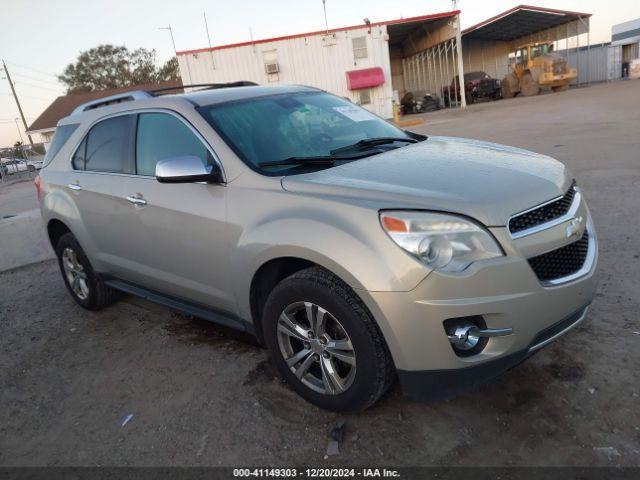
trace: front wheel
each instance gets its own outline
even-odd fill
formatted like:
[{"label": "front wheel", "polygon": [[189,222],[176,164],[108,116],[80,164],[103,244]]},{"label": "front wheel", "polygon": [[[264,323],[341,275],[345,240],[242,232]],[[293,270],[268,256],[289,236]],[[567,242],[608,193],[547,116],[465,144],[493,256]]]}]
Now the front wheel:
[{"label": "front wheel", "polygon": [[395,369],[387,346],[377,325],[363,303],[347,285],[333,274],[319,267],[312,267],[293,274],[276,286],[268,298],[264,311],[263,322],[266,342],[272,359],[281,375],[298,394],[310,402],[322,408],[339,411],[364,409],[376,402],[392,384],[395,377]]},{"label": "front wheel", "polygon": [[514,74],[510,73],[502,79],[501,84],[501,94],[502,98],[513,98],[518,92],[513,89],[518,86],[518,81]]},{"label": "front wheel", "polygon": [[521,82],[521,91],[524,96],[534,96],[538,95],[540,91],[540,86],[533,78],[532,74],[528,72],[522,75]]}]

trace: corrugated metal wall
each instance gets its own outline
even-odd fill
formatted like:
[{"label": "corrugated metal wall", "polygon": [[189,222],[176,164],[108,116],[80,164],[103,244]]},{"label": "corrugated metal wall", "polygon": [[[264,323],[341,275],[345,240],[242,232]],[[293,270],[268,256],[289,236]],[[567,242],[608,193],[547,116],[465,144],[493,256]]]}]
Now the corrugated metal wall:
[{"label": "corrugated metal wall", "polygon": [[594,83],[608,81],[617,79],[621,77],[621,46],[612,46],[608,43],[582,47],[578,50],[577,48],[558,50],[556,52],[561,55],[568,58],[568,67],[578,69],[578,76],[573,83],[578,84]]},{"label": "corrugated metal wall", "polygon": [[463,60],[465,72],[482,71],[497,79],[502,79],[509,71],[509,55],[511,47],[509,42],[498,41],[472,40],[463,38]]},{"label": "corrugated metal wall", "polygon": [[[363,106],[386,118],[392,117],[392,89],[390,61],[386,26],[375,26],[369,31],[366,27],[338,32],[328,35],[313,35],[222,49],[193,54],[180,54],[178,58],[182,77],[185,83],[219,83],[246,80],[262,84],[301,84],[314,86],[351,99],[354,103],[359,103],[360,97],[359,92],[347,90],[346,71],[375,67],[382,67],[386,81],[383,85],[370,89],[371,104]],[[367,58],[355,59],[353,49],[352,38],[366,37],[367,49]],[[265,63],[277,60],[280,72],[271,76],[265,72]]]}]

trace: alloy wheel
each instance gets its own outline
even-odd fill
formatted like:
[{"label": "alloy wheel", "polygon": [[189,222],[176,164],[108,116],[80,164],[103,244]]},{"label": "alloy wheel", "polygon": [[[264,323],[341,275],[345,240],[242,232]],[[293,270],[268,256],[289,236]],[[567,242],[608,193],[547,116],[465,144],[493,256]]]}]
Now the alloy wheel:
[{"label": "alloy wheel", "polygon": [[302,383],[316,392],[327,395],[337,395],[345,392],[353,383],[356,371],[356,355],[350,338],[343,326],[330,312],[312,302],[297,302],[285,307],[278,320],[277,335],[280,352],[289,368]]},{"label": "alloy wheel", "polygon": [[62,263],[67,281],[72,290],[77,297],[82,300],[86,300],[89,295],[89,288],[87,280],[87,276],[82,265],[79,262],[75,251],[68,247],[63,250],[62,257]]}]

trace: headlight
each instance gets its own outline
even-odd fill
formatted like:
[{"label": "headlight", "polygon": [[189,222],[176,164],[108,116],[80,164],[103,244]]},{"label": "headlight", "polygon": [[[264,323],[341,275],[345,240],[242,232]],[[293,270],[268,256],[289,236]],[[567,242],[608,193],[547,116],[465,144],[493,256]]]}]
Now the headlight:
[{"label": "headlight", "polygon": [[490,234],[482,227],[462,217],[438,213],[405,211],[382,211],[380,215],[381,225],[394,242],[406,251],[417,258],[430,268],[450,272],[458,272],[464,270],[474,261],[502,256],[502,250]]}]

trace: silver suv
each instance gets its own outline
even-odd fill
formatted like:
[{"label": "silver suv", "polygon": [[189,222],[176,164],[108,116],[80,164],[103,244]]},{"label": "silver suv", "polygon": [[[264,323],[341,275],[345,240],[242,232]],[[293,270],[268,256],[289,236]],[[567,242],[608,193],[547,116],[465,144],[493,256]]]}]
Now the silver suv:
[{"label": "silver suv", "polygon": [[363,409],[375,403],[398,377],[406,397],[424,400],[450,397],[503,373],[581,322],[593,297],[597,254],[596,236],[583,194],[564,165],[548,157],[506,146],[459,138],[427,137],[403,131],[346,100],[313,88],[242,86],[160,96],[147,92],[134,92],[83,105],[59,123],[37,185],[44,222],[70,294],[79,305],[93,311],[104,307],[126,292],[253,334],[265,345],[282,377],[305,399],[324,408],[338,410]]}]

